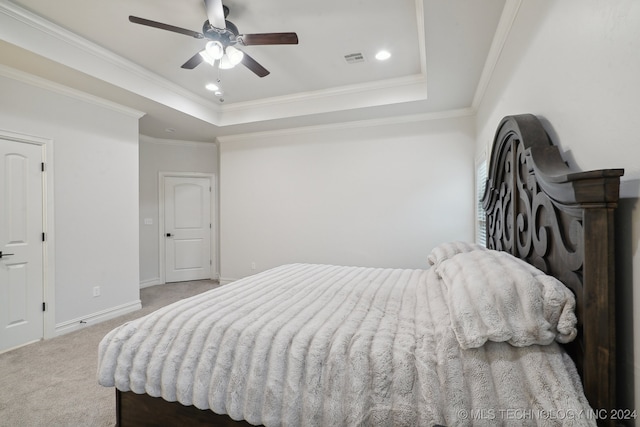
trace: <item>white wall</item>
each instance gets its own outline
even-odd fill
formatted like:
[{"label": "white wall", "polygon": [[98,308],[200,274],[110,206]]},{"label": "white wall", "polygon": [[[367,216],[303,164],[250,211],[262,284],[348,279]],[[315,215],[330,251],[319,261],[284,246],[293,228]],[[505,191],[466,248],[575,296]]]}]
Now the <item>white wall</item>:
[{"label": "white wall", "polygon": [[532,113],[542,118],[549,134],[566,154],[565,159],[582,170],[625,167],[621,191],[622,199],[617,219],[617,263],[619,315],[618,326],[619,377],[619,408],[640,408],[640,319],[640,312],[632,308],[640,304],[640,255],[637,250],[640,237],[640,210],[638,206],[640,175],[640,116],[637,111],[640,97],[640,2],[632,0],[523,0],[490,84],[478,111],[478,153],[486,149],[501,118],[506,115]]},{"label": "white wall", "polygon": [[371,123],[357,127],[335,127],[294,130],[237,137],[220,138],[221,277],[223,281],[240,278],[283,263],[302,262],[391,267],[425,268],[427,254],[434,245],[447,240],[472,240],[474,235],[473,206],[474,118],[467,117],[378,125]]},{"label": "white wall", "polygon": [[[202,143],[182,141],[162,140],[141,135],[140,142],[140,215],[139,219],[140,229],[140,282],[143,287],[161,283],[159,252],[159,230],[158,226],[159,210],[159,194],[158,189],[160,172],[193,172],[217,174],[218,163],[217,156],[217,147],[215,143]],[[144,218],[152,220],[152,224],[144,224]]]},{"label": "white wall", "polygon": [[[46,89],[0,75],[0,129],[30,135],[52,140],[54,178],[48,184],[54,186],[54,230],[50,230],[54,239],[48,249],[55,252],[54,278],[55,298],[54,304],[56,331],[65,331],[80,326],[79,319],[96,319],[114,310],[127,311],[139,308],[138,225],[138,115],[99,102],[87,101],[75,96],[68,96],[56,86]],[[94,286],[101,286],[101,297],[94,298],[92,291]]]}]

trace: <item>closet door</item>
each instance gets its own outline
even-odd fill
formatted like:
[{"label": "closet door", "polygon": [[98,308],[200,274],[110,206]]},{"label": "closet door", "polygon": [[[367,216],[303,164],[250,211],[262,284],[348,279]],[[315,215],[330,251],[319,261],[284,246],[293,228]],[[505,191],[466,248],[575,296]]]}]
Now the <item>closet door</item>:
[{"label": "closet door", "polygon": [[0,303],[0,351],[6,350],[38,340],[43,337],[44,324],[43,307],[43,175],[42,169],[43,149],[40,145],[8,140],[0,137]]},{"label": "closet door", "polygon": [[212,262],[211,255],[211,235],[212,231],[211,208],[211,179],[203,177],[169,177],[165,178],[164,208],[165,212],[165,252],[166,282],[173,282],[206,279],[211,277]]}]

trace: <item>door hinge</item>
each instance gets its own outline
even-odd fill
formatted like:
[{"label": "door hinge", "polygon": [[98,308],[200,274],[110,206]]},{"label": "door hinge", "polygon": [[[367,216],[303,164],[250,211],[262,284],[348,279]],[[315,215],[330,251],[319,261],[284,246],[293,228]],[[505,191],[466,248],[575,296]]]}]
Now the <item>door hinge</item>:
[{"label": "door hinge", "polygon": [[43,312],[46,311],[46,304],[44,301],[42,304],[42,310]]},{"label": "door hinge", "polygon": [[212,265],[212,260],[210,260],[210,265]]},{"label": "door hinge", "polygon": [[42,242],[45,242],[46,240],[46,235],[43,231],[42,236]]},{"label": "door hinge", "polygon": [[45,170],[45,164],[43,161],[41,164],[41,171],[44,172]]}]

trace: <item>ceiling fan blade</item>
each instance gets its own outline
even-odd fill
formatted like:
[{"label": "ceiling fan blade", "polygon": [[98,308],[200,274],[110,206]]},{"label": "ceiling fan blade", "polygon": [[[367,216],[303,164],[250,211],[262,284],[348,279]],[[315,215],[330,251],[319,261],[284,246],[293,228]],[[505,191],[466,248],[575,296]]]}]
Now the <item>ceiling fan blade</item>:
[{"label": "ceiling fan blade", "polygon": [[216,28],[220,29],[224,29],[226,28],[224,8],[221,0],[204,0],[205,7],[208,20],[211,25]]},{"label": "ceiling fan blade", "polygon": [[283,32],[281,33],[269,33],[247,34],[240,35],[239,38],[243,45],[267,45],[290,44],[298,44],[298,35],[294,32]]},{"label": "ceiling fan blade", "polygon": [[200,52],[198,52],[182,65],[181,68],[188,69],[193,69],[201,63],[203,62],[203,58],[200,54]]},{"label": "ceiling fan blade", "polygon": [[271,73],[251,57],[244,52],[242,63],[246,67],[260,77],[264,77]]},{"label": "ceiling fan blade", "polygon": [[158,22],[134,16],[129,16],[129,21],[133,23],[139,24],[156,28],[174,32],[190,36],[195,38],[200,39],[204,38],[203,34],[201,33],[178,27],[171,25]]}]

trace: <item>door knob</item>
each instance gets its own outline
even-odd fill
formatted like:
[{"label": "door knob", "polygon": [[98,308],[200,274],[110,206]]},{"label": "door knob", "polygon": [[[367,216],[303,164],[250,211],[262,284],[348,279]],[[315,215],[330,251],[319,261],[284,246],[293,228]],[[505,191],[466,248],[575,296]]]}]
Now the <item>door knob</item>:
[{"label": "door knob", "polygon": [[172,237],[172,234],[170,233],[166,233],[166,237]]},{"label": "door knob", "polygon": [[4,255],[2,251],[0,251],[0,258],[2,258],[8,256],[15,255],[13,254],[5,253]]}]

